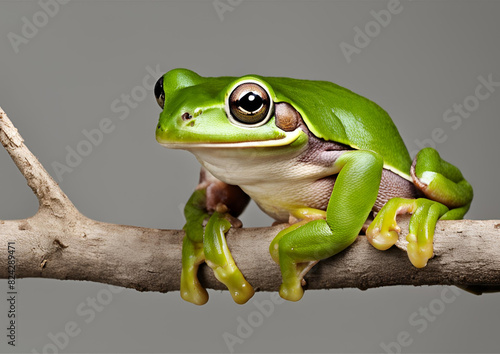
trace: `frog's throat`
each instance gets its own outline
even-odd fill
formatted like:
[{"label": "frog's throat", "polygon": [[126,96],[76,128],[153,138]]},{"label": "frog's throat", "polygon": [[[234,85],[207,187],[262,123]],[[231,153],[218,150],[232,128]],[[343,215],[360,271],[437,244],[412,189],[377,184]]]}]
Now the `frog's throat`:
[{"label": "frog's throat", "polygon": [[195,148],[247,148],[270,147],[276,147],[290,145],[300,137],[303,132],[299,127],[293,131],[289,132],[285,132],[285,137],[278,139],[265,140],[257,141],[247,141],[241,142],[221,143],[199,142],[165,142],[167,143],[160,142],[161,145],[167,148],[176,149],[183,149],[187,150]]}]

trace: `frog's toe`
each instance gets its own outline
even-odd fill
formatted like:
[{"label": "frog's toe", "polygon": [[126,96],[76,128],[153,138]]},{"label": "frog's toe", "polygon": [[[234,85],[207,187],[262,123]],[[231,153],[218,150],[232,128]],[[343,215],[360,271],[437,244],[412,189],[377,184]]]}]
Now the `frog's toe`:
[{"label": "frog's toe", "polygon": [[194,304],[201,305],[205,304],[208,300],[208,293],[201,285],[198,279],[197,274],[199,266],[204,260],[204,255],[202,245],[201,243],[191,241],[189,237],[185,236],[183,240],[182,257],[182,266],[180,286],[180,294],[183,299]]},{"label": "frog's toe", "polygon": [[317,261],[309,261],[296,264],[290,268],[293,269],[289,275],[284,277],[284,280],[280,287],[280,296],[285,299],[291,301],[296,301],[300,300],[303,296],[304,292],[303,288],[306,284],[304,277],[311,268],[319,262]]},{"label": "frog's toe", "polygon": [[407,249],[408,256],[412,264],[417,268],[422,268],[426,266],[429,259],[433,258],[433,245],[432,241],[424,243],[423,245],[419,245],[417,240],[417,236],[414,234],[409,234],[406,238],[408,242]]},{"label": "frog's toe", "polygon": [[301,285],[301,281],[295,281],[297,282],[287,283],[282,283],[280,287],[279,293],[282,298],[286,300],[293,301],[298,301],[302,298],[304,293],[303,289]]},{"label": "frog's toe", "polygon": [[420,268],[425,267],[429,259],[433,257],[433,240],[435,227],[438,220],[442,216],[448,211],[447,207],[440,203],[423,198],[415,200],[415,210],[409,224],[409,234],[406,238],[408,242],[407,250],[408,256],[411,262],[415,267]]},{"label": "frog's toe", "polygon": [[237,281],[226,284],[229,290],[234,301],[238,304],[243,304],[247,302],[251,298],[252,298],[255,292],[252,286],[241,276],[242,279]]},{"label": "frog's toe", "polygon": [[229,264],[225,266],[218,266],[209,262],[206,263],[213,269],[215,277],[222,283],[227,287],[234,301],[239,304],[243,304],[247,302],[254,294],[254,289],[246,280],[239,269],[233,264]]},{"label": "frog's toe", "polygon": [[384,227],[381,229],[378,227],[373,227],[371,226],[367,229],[366,234],[368,240],[376,249],[381,250],[386,250],[393,246],[397,241],[399,237],[400,228],[394,223],[395,227],[390,228]]},{"label": "frog's toe", "polygon": [[186,301],[190,302],[197,305],[202,305],[207,302],[209,297],[207,292],[205,288],[203,288],[197,279],[191,280],[187,280],[186,277],[181,275],[180,294],[182,298]]},{"label": "frog's toe", "polygon": [[376,248],[380,250],[386,250],[394,245],[398,240],[401,229],[396,222],[397,215],[411,211],[413,201],[411,200],[400,198],[393,198],[387,202],[377,215],[366,231],[366,235],[369,242]]}]

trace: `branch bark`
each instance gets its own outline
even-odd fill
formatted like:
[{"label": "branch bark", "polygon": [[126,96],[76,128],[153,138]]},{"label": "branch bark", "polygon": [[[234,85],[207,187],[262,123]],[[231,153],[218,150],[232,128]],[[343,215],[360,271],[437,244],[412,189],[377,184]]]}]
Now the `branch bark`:
[{"label": "branch bark", "polygon": [[[81,214],[25,145],[22,138],[4,112],[0,107],[0,140],[18,167],[39,200],[39,211],[31,218],[20,220],[0,220],[0,237],[4,240],[0,244],[0,255],[0,278],[8,278],[7,255],[7,242],[15,242],[17,264],[16,278],[34,277],[93,281],[146,291],[168,292],[178,290],[181,267],[181,248],[183,231],[153,229],[100,222],[88,218]],[[321,289],[353,287],[362,289],[393,285],[451,285],[485,287],[493,286],[500,287],[500,220],[478,221],[438,221],[434,242],[435,256],[424,269],[415,269],[406,257],[404,237],[400,239],[396,246],[384,252],[374,249],[362,235],[353,245],[338,255],[321,262],[305,276],[309,289]],[[265,228],[231,229],[226,237],[233,256],[244,275],[257,291],[277,291],[281,280],[280,269],[269,256],[268,247],[274,236],[287,225]],[[206,266],[200,268],[201,281],[207,288],[224,289]],[[403,218],[400,225],[406,234],[408,218]]]}]

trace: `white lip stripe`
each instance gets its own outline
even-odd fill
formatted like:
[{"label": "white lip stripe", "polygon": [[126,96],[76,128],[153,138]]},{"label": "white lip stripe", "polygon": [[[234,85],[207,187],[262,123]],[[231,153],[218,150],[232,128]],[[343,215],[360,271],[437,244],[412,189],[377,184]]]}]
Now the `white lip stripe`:
[{"label": "white lip stripe", "polygon": [[181,149],[206,148],[244,148],[261,147],[265,147],[284,146],[290,144],[296,140],[302,132],[299,128],[291,132],[285,132],[286,136],[281,139],[259,141],[255,141],[232,143],[159,143],[166,148]]}]

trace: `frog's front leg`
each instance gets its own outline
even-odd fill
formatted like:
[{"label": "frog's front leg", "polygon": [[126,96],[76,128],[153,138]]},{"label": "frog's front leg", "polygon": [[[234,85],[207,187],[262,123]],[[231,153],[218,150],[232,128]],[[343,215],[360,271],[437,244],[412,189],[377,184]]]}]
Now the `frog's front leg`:
[{"label": "frog's front leg", "polygon": [[329,257],[340,252],[353,243],[367,218],[376,200],[383,170],[383,158],[374,152],[361,150],[344,152],[334,163],[338,174],[326,212],[326,220],[320,219],[298,223],[279,233],[270,248],[273,259],[279,262],[282,275],[282,284],[280,288],[280,295],[287,300],[296,301],[303,296],[302,279],[308,269],[318,261]]},{"label": "frog's front leg", "polygon": [[231,226],[231,221],[234,226],[238,226],[239,220],[235,219],[243,210],[249,201],[249,197],[237,186],[228,185],[218,180],[202,168],[200,179],[200,183],[186,205],[184,212],[186,219],[186,224],[184,228],[186,235],[183,241],[181,282],[180,286],[181,297],[185,300],[200,305],[206,303],[208,299],[208,294],[198,281],[197,274],[199,265],[205,261],[214,271],[216,278],[226,285],[236,303],[245,303],[253,294],[253,289],[246,281],[236,265],[226,244],[225,234]]},{"label": "frog's front leg", "polygon": [[207,265],[214,271],[215,277],[227,287],[234,301],[239,304],[244,304],[253,296],[254,292],[253,288],[246,280],[236,265],[227,245],[225,237],[225,233],[230,229],[231,224],[223,215],[225,207],[220,206],[216,212],[210,218],[205,229],[204,246],[204,252]]}]

